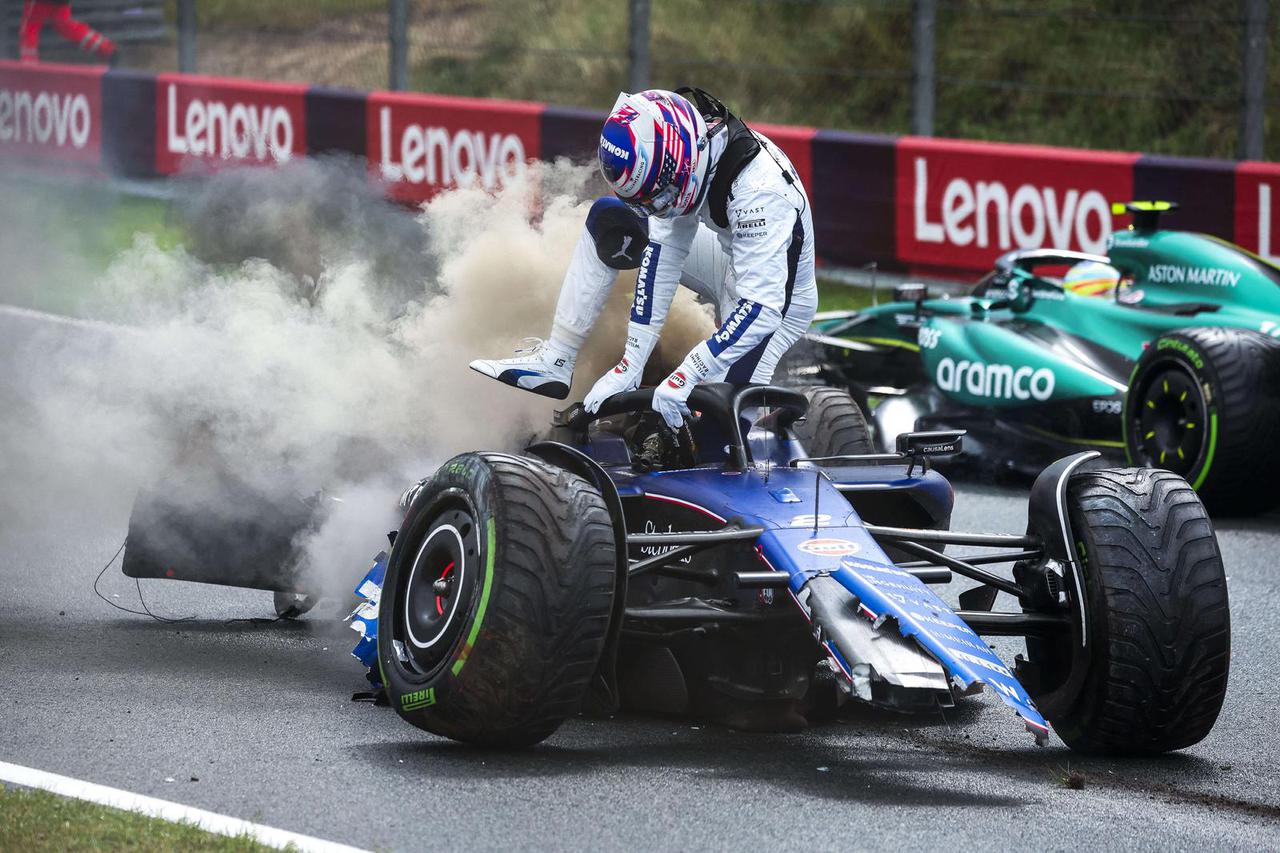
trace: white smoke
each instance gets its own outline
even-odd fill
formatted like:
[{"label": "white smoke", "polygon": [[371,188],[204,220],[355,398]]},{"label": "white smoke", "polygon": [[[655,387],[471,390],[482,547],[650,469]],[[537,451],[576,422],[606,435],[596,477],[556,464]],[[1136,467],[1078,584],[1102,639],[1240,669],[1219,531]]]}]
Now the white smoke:
[{"label": "white smoke", "polygon": [[[398,492],[457,452],[475,449],[517,450],[546,425],[557,403],[503,386],[468,370],[470,359],[505,355],[525,336],[547,334],[563,274],[586,215],[589,171],[562,165],[530,169],[528,180],[495,194],[465,189],[440,195],[413,217],[392,208],[342,164],[308,162],[272,172],[229,173],[187,190],[188,246],[167,250],[141,235],[94,284],[83,310],[120,328],[35,324],[14,317],[0,318],[0,364],[7,373],[0,388],[0,514],[12,524],[92,494],[118,503],[159,481],[178,498],[184,466],[206,460],[276,501],[291,502],[322,489],[342,499],[306,544],[314,580],[328,591],[349,589],[397,521],[394,507]],[[573,395],[577,399],[621,353],[634,274],[623,274],[577,366]],[[684,296],[676,303],[655,367],[666,370],[712,328],[707,313]],[[183,494],[181,500],[217,519],[234,512],[225,493]]]}]

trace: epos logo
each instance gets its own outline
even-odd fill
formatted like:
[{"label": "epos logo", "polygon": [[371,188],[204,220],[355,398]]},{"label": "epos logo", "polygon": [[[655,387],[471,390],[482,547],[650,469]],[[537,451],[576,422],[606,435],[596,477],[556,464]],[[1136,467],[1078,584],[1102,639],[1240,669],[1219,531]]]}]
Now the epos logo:
[{"label": "epos logo", "polygon": [[832,538],[812,538],[802,542],[797,546],[800,551],[817,556],[830,557],[841,557],[856,554],[860,549],[859,544],[849,540]]},{"label": "epos logo", "polygon": [[284,163],[305,152],[304,87],[275,84],[244,83],[206,78],[166,79],[162,75],[158,87],[160,139],[157,148],[157,169],[163,173],[174,173],[189,161],[270,164]]},{"label": "epos logo", "polygon": [[1011,249],[1053,247],[1103,254],[1113,225],[1108,199],[1130,197],[1132,184],[1132,164],[1137,155],[1074,151],[1026,146],[906,138],[897,146],[896,217],[899,256],[917,264],[984,269],[1000,254]]}]

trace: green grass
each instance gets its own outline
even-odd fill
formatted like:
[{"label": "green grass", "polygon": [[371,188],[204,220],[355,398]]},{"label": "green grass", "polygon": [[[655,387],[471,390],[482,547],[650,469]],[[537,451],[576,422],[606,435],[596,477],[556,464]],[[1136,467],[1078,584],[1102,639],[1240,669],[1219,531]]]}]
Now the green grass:
[{"label": "green grass", "polygon": [[870,288],[843,284],[835,280],[824,278],[820,274],[818,280],[819,302],[818,311],[851,310],[866,308],[872,304],[872,294]]},{"label": "green grass", "polygon": [[[4,302],[34,309],[77,315],[90,286],[118,254],[131,246],[139,234],[150,235],[162,249],[174,248],[184,241],[183,225],[175,220],[168,201],[116,193],[104,185],[89,183],[72,186],[31,182],[23,184],[20,191],[9,185],[4,196],[6,203],[0,206],[0,236],[0,241],[15,239],[30,244],[39,240],[38,250],[49,253],[49,262],[39,264],[39,276],[15,276],[4,292]],[[819,311],[860,309],[872,303],[870,289],[848,285],[819,275]]]},{"label": "green grass", "polygon": [[7,181],[0,187],[0,248],[5,256],[17,259],[17,268],[9,268],[0,284],[0,301],[24,307],[78,316],[90,286],[120,252],[132,245],[136,234],[150,234],[162,248],[171,248],[183,241],[183,229],[171,219],[169,202],[130,195],[112,190],[108,184],[94,182],[58,183],[35,180]]},{"label": "green grass", "polygon": [[39,853],[59,851],[101,851],[126,850],[146,853],[177,850],[244,853],[271,849],[245,837],[232,838],[211,834],[188,824],[176,824],[98,805],[64,798],[45,792],[0,788],[0,850]]}]

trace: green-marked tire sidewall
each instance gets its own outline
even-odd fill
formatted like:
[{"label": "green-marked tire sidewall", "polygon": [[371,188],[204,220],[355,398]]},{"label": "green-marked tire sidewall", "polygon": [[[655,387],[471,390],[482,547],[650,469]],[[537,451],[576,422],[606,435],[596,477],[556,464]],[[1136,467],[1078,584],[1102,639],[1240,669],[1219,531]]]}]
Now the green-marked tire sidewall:
[{"label": "green-marked tire sidewall", "polygon": [[[1206,421],[1204,427],[1208,432],[1200,462],[1187,473],[1192,487],[1199,490],[1211,471],[1216,452],[1218,433],[1218,417],[1216,399],[1218,384],[1216,375],[1205,369],[1210,363],[1206,356],[1191,342],[1178,334],[1165,334],[1154,339],[1131,373],[1122,411],[1122,424],[1125,455],[1127,464],[1160,466],[1154,462],[1137,459],[1133,449],[1136,439],[1130,421],[1134,393],[1139,374],[1152,362],[1172,359],[1187,369],[1200,386],[1205,405]],[[1200,366],[1196,365],[1189,355],[1188,350],[1200,359]]]},{"label": "green-marked tire sidewall", "polygon": [[[446,705],[457,690],[466,690],[467,662],[484,651],[485,619],[494,588],[497,551],[496,530],[489,492],[489,476],[486,462],[475,454],[464,454],[445,464],[419,493],[406,515],[390,555],[382,596],[378,633],[378,665],[389,701],[399,715],[420,725],[431,717],[435,708]],[[414,558],[434,520],[445,508],[464,506],[479,529],[477,564],[481,572],[466,613],[454,617],[465,619],[461,632],[440,664],[425,676],[410,671],[397,660],[391,641],[394,621]]]}]

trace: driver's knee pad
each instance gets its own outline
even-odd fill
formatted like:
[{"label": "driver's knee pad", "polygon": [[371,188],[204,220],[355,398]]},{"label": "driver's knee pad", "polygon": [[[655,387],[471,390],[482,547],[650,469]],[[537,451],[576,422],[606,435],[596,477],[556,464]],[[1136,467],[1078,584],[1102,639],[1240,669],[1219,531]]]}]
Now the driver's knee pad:
[{"label": "driver's knee pad", "polygon": [[640,265],[643,253],[648,244],[647,222],[635,213],[616,197],[602,197],[593,203],[586,220],[586,227],[593,240],[600,260],[609,267],[618,270],[637,269]]}]

